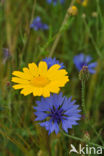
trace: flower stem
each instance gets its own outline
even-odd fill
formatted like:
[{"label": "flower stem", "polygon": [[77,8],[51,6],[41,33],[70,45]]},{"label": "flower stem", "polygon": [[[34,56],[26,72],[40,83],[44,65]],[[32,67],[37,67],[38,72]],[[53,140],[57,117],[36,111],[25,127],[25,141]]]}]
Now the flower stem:
[{"label": "flower stem", "polygon": [[96,43],[90,30],[90,28],[85,19],[83,21],[87,31],[91,40],[93,45],[94,45],[96,52],[101,59],[103,58],[103,57],[97,45],[97,43]]},{"label": "flower stem", "polygon": [[86,115],[85,100],[85,80],[83,80],[81,81],[82,89],[82,102],[83,114]]},{"label": "flower stem", "polygon": [[98,144],[92,143],[94,142],[87,141],[81,138],[71,135],[67,134],[61,130],[60,130],[63,135],[72,139],[86,143],[93,146],[100,147],[103,149],[104,149],[104,147]]},{"label": "flower stem", "polygon": [[[66,23],[67,23],[68,19],[70,16],[68,13],[68,11],[67,9],[66,14],[63,21],[58,33],[54,42],[50,51],[49,57],[53,57],[51,56],[53,55],[58,43],[59,43],[59,42],[61,35],[61,30]],[[75,1],[76,0],[72,0],[70,4],[68,9],[73,5]]]}]

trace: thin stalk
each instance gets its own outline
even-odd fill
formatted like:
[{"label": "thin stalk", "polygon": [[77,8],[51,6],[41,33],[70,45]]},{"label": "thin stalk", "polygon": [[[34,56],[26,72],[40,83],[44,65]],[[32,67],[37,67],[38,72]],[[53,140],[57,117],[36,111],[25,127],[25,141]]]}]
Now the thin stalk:
[{"label": "thin stalk", "polygon": [[[23,59],[24,61],[27,55],[27,51],[26,51],[29,44],[30,39],[31,35],[31,30],[29,26],[27,37],[27,39],[23,48],[23,53],[21,59],[22,60]],[[33,5],[33,7],[30,19],[30,25],[32,23],[35,11],[36,5],[36,1],[38,0],[34,0]]]},{"label": "thin stalk", "polygon": [[104,149],[104,146],[102,146],[98,144],[96,144],[90,141],[87,141],[81,138],[71,135],[65,133],[61,130],[60,130],[63,135],[72,139],[86,143],[90,145],[92,145],[98,147],[102,147],[100,148]]},{"label": "thin stalk", "polygon": [[89,27],[85,19],[83,20],[84,22],[84,24],[89,35],[93,44],[95,48],[96,52],[101,59],[102,57],[102,55],[94,39]]},{"label": "thin stalk", "polygon": [[69,8],[74,4],[75,0],[72,0],[71,4],[69,6],[63,21],[58,33],[54,42],[50,51],[49,57],[53,57],[52,56],[56,48],[61,36],[62,31],[61,31],[63,27],[67,22],[69,17],[70,17],[70,14],[68,12]]},{"label": "thin stalk", "polygon": [[10,125],[12,125],[12,114],[11,101],[11,94],[9,94],[8,97],[8,111],[9,115],[8,113],[9,117]]},{"label": "thin stalk", "polygon": [[89,126],[92,128],[93,132],[97,135],[97,137],[104,147],[104,142],[102,137],[101,136],[101,131],[102,131],[101,129],[100,133],[98,133],[95,127],[90,123],[89,122]]},{"label": "thin stalk", "polygon": [[86,114],[85,101],[85,80],[83,80],[81,81],[82,89],[82,98],[81,96],[82,100],[82,104],[83,114],[87,115]]}]

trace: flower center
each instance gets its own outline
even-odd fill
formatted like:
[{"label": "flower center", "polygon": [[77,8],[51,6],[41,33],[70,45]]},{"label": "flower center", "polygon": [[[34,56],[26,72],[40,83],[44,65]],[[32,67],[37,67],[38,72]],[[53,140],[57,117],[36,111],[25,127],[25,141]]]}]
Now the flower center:
[{"label": "flower center", "polygon": [[31,80],[31,84],[37,87],[43,87],[50,83],[50,80],[48,78],[41,76],[37,76],[39,77],[35,77]]},{"label": "flower center", "polygon": [[84,66],[87,66],[87,63],[84,62],[80,64],[81,68]]},{"label": "flower center", "polygon": [[51,117],[53,121],[57,121],[59,124],[62,119],[64,115],[63,112],[63,110],[61,109],[57,110],[56,108],[56,110],[52,109],[50,115],[49,113],[49,117]]}]

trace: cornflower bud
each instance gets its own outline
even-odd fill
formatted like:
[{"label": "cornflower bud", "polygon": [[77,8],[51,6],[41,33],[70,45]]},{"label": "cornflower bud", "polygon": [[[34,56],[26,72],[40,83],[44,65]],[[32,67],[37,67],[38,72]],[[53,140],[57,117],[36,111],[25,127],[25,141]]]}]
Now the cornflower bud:
[{"label": "cornflower bud", "polygon": [[79,78],[81,81],[85,81],[88,80],[89,76],[88,66],[83,66],[79,73]]}]

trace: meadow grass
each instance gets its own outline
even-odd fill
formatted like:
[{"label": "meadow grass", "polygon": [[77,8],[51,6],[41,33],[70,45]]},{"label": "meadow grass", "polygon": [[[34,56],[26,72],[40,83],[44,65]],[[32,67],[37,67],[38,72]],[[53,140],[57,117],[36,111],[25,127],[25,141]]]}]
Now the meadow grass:
[{"label": "meadow grass", "polygon": [[[104,101],[104,46],[104,0],[89,0],[88,4],[85,8],[82,5],[70,0],[66,0],[63,5],[59,4],[55,6],[47,4],[46,1],[36,0],[2,0],[0,3],[0,70],[0,156],[67,156],[69,155],[74,156],[74,153],[69,154],[70,148],[70,144],[74,144],[77,149],[80,143],[83,147],[86,143],[92,146],[104,146],[103,135],[104,137],[104,129],[103,131],[104,123],[104,105],[103,107]],[[37,62],[48,56],[55,57],[63,62],[69,74],[70,81],[62,90],[64,94],[68,97],[72,96],[76,100],[82,110],[82,97],[84,100],[87,117],[87,119],[81,118],[78,125],[69,130],[68,134],[61,132],[57,135],[53,132],[50,136],[45,129],[39,126],[35,120],[35,117],[33,107],[38,97],[33,97],[32,94],[27,96],[21,95],[19,91],[12,88],[11,78],[13,70],[21,70],[31,62]],[[79,73],[76,69],[73,62],[73,57],[82,52],[87,55],[91,55],[98,64],[96,68],[96,74],[90,76],[88,80],[85,84],[85,88],[83,97],[81,91],[81,82],[79,79]],[[44,22],[49,25],[49,30],[43,31],[35,31],[30,29],[30,25],[36,16],[40,16]],[[78,12],[76,16],[72,16],[68,13],[68,9],[72,3],[78,7]],[[9,56],[5,59],[4,52],[4,48],[9,48]]]}]

